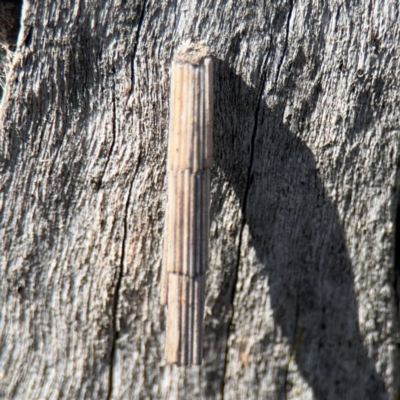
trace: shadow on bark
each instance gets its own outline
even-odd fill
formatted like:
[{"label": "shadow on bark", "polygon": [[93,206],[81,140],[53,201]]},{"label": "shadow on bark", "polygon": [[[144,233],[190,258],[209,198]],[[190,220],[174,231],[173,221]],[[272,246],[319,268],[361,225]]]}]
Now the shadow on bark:
[{"label": "shadow on bark", "polygon": [[[213,188],[212,215],[217,216],[221,208],[225,192],[232,187],[242,205],[245,222],[249,228],[259,264],[249,267],[254,268],[251,286],[257,291],[257,281],[268,279],[270,296],[276,324],[280,326],[283,334],[291,344],[292,355],[303,377],[312,388],[316,399],[387,399],[381,377],[376,373],[373,360],[368,357],[357,324],[357,307],[353,286],[354,279],[343,230],[336,210],[326,194],[318,173],[312,152],[301,139],[304,126],[295,136],[284,122],[284,111],[291,88],[282,93],[271,93],[280,102],[270,109],[258,93],[233,72],[226,63],[217,62],[215,74],[215,109],[214,140],[215,164]],[[242,323],[238,320],[231,326],[227,315],[230,311],[235,288],[237,263],[232,261],[232,249],[227,249],[221,265],[210,266],[220,270],[220,298],[211,304],[213,318],[221,323],[213,325],[206,316],[204,360],[214,360],[216,352],[224,352],[227,331]],[[300,123],[306,121],[315,107],[318,97],[317,89],[298,114],[290,117]],[[285,398],[287,369],[281,371],[277,384],[282,389],[277,398]],[[215,375],[207,378],[208,392],[211,396],[217,392],[217,382],[222,378]],[[272,340],[267,336],[258,345],[257,351],[262,352]],[[252,157],[251,171],[248,166]]]}]

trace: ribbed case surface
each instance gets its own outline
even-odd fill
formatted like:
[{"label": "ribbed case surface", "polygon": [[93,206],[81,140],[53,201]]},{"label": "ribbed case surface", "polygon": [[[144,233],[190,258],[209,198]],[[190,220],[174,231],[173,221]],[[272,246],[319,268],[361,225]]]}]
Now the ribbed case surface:
[{"label": "ribbed case surface", "polygon": [[205,276],[208,260],[210,187],[210,171],[213,161],[212,147],[213,75],[211,58],[205,57],[197,64],[186,62],[174,62],[172,66],[170,101],[170,118],[168,148],[168,198],[166,212],[164,235],[163,264],[161,291],[161,303],[168,306],[165,354],[166,361],[180,365],[200,365],[202,360],[202,339],[205,292]]}]

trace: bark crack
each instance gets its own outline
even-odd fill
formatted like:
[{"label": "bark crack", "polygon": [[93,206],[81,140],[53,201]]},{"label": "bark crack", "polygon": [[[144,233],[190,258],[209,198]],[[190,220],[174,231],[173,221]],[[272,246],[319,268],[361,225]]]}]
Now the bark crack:
[{"label": "bark crack", "polygon": [[221,399],[224,400],[224,395],[226,383],[226,378],[228,361],[229,345],[228,345],[230,333],[232,329],[235,310],[234,305],[234,301],[236,293],[240,263],[240,254],[242,245],[244,228],[246,224],[246,212],[249,194],[252,181],[252,172],[254,161],[255,140],[257,135],[259,114],[260,113],[262,98],[266,82],[267,74],[266,67],[270,54],[270,48],[266,54],[262,67],[261,83],[255,113],[255,119],[251,139],[250,154],[245,191],[242,204],[243,216],[242,222],[239,235],[239,241],[237,251],[237,259],[234,273],[234,277],[230,302],[231,306],[231,314],[228,323],[225,349],[224,364],[221,392]]},{"label": "bark crack", "polygon": [[114,148],[116,136],[116,110],[115,89],[115,78],[113,79],[112,96],[112,140],[110,148],[104,168],[99,183],[98,188],[100,189],[102,185],[103,179],[109,163]]},{"label": "bark crack", "polygon": [[139,151],[137,163],[129,188],[127,200],[125,205],[124,220],[123,224],[124,226],[124,232],[122,242],[121,260],[116,275],[116,282],[115,291],[112,308],[112,317],[111,340],[110,362],[109,379],[109,385],[107,397],[107,400],[110,400],[113,392],[114,368],[117,341],[119,337],[119,332],[117,329],[117,314],[120,291],[123,275],[125,257],[126,251],[125,252],[128,235],[128,214],[132,191],[134,182],[138,172],[141,162],[141,151]]},{"label": "bark crack", "polygon": [[[141,161],[141,152],[140,150],[135,171],[131,182],[125,207],[124,228],[124,234],[122,244],[121,260],[116,279],[116,285],[112,311],[112,335],[110,357],[109,384],[107,398],[109,400],[112,398],[113,391],[114,371],[114,367],[116,352],[116,346],[119,335],[119,331],[117,331],[117,315],[119,296],[123,275],[124,263],[126,251],[125,251],[128,234],[128,213],[132,190],[135,179],[138,172]],[[134,78],[134,63],[136,56],[139,42],[140,34],[143,23],[146,5],[146,0],[144,0],[139,20],[131,62],[131,94],[134,90],[135,85]],[[113,103],[115,107],[115,101]],[[115,109],[114,111],[114,117],[115,115]],[[110,152],[111,155],[112,148]]]},{"label": "bark crack", "polygon": [[134,61],[136,57],[138,47],[139,43],[140,32],[143,24],[146,6],[146,0],[143,1],[143,6],[141,12],[139,20],[138,27],[136,34],[135,43],[133,51],[133,53],[131,61],[131,84],[132,82],[131,89],[131,93],[133,93],[134,89],[134,80],[135,76],[134,65]]},{"label": "bark crack", "polygon": [[[103,171],[102,175],[99,182],[99,188],[101,187],[105,172],[108,166],[114,147],[115,143],[116,131],[116,113],[115,90],[115,79],[113,79],[112,98],[113,117],[112,124],[112,131],[113,137],[109,153]],[[131,63],[131,93],[134,89],[134,61],[136,57],[139,41],[140,34],[143,23],[145,12],[146,0],[144,0],[143,5],[139,19],[138,26],[135,39],[135,43],[132,56]]]},{"label": "bark crack", "polygon": [[293,0],[290,0],[289,6],[289,10],[287,19],[286,28],[286,34],[285,43],[281,58],[279,62],[278,67],[277,73],[275,79],[275,84],[276,84],[279,78],[280,73],[284,58],[285,58],[288,45],[289,32],[290,28],[290,24],[293,8],[294,7]]}]

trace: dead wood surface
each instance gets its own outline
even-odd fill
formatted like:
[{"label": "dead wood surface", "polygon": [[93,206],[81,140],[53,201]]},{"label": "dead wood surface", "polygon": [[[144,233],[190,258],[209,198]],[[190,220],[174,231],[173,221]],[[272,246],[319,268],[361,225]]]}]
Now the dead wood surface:
[{"label": "dead wood surface", "polygon": [[[400,141],[399,132],[400,6],[397,0],[267,1],[71,1],[23,1],[21,32],[1,107],[0,163],[0,397],[7,399],[165,399],[183,398],[243,399],[398,399],[400,382],[399,346],[394,247]],[[164,362],[165,311],[159,304],[162,244],[166,191],[169,70],[175,50],[187,40],[204,42],[215,55],[214,164],[211,174],[210,266],[207,275],[203,367],[179,368]]]}]

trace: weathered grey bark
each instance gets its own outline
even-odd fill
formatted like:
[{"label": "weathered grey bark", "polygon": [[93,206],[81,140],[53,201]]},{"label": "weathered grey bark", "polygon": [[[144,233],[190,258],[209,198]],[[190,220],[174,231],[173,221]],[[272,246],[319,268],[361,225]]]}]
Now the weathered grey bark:
[{"label": "weathered grey bark", "polygon": [[[0,397],[9,399],[156,398],[279,399],[394,399],[400,395],[399,334],[395,286],[394,251],[398,164],[400,159],[399,112],[399,5],[397,0],[267,1],[75,1],[24,1],[20,37],[1,108],[1,186]],[[169,67],[175,49],[187,39],[204,41],[215,53],[215,107],[210,258],[207,285],[203,367],[180,368],[164,362],[165,313],[159,302],[162,230],[164,219]]]}]

